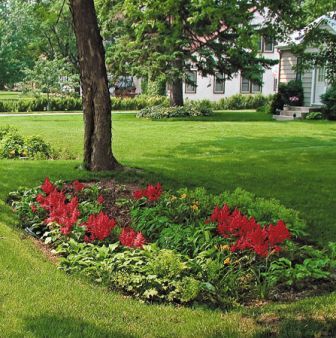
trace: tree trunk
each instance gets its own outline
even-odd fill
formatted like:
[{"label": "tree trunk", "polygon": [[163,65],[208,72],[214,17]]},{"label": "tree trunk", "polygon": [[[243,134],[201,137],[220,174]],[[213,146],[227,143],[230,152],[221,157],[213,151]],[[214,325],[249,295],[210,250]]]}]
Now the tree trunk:
[{"label": "tree trunk", "polygon": [[170,105],[173,106],[182,106],[184,105],[183,94],[183,83],[182,79],[176,79],[171,83],[170,98]]},{"label": "tree trunk", "polygon": [[112,153],[112,136],[111,127],[112,123],[111,114],[111,102],[105,62],[105,53],[102,39],[99,30],[96,13],[93,0],[70,0],[69,3],[72,15],[77,44],[80,70],[85,129],[84,136],[84,164],[86,169],[94,171],[107,170],[111,170],[116,168],[118,164]]},{"label": "tree trunk", "polygon": [[184,105],[183,94],[183,82],[182,78],[183,68],[183,60],[179,57],[177,57],[173,63],[173,65],[177,72],[175,78],[173,79],[171,83],[170,98],[170,105],[173,106],[182,106]]}]

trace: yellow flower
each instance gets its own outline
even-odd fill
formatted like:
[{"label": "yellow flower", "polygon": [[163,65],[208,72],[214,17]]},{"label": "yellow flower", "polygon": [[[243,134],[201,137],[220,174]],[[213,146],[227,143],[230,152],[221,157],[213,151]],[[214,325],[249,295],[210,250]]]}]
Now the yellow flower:
[{"label": "yellow flower", "polygon": [[174,201],[178,198],[176,196],[172,195],[170,199],[172,201]]},{"label": "yellow flower", "polygon": [[198,205],[194,204],[191,206],[192,210],[197,211],[199,209]]},{"label": "yellow flower", "polygon": [[231,261],[230,257],[229,257],[225,259],[224,262],[225,265],[229,265]]},{"label": "yellow flower", "polygon": [[187,193],[186,195],[185,193],[181,195],[180,198],[183,199],[187,198]]},{"label": "yellow flower", "polygon": [[219,251],[227,251],[231,248],[230,247],[229,245],[220,245],[219,249],[221,250]]}]

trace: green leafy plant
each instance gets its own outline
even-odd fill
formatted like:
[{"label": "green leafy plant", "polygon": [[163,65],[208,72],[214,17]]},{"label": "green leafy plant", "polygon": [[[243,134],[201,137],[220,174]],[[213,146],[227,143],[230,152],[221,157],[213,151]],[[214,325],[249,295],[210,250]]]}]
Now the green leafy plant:
[{"label": "green leafy plant", "polygon": [[187,117],[206,116],[212,113],[212,109],[207,107],[201,106],[197,106],[197,104],[189,104],[189,105],[178,107],[168,107],[158,106],[148,107],[143,109],[136,114],[138,118],[161,119],[177,117]]},{"label": "green leafy plant", "polygon": [[308,120],[319,120],[323,119],[323,114],[320,112],[310,112],[310,114],[309,112],[305,118]]},{"label": "green leafy plant", "polygon": [[4,158],[13,159],[17,158],[42,159],[48,159],[52,158],[57,157],[57,151],[51,148],[51,146],[47,143],[39,136],[34,136],[25,138],[18,133],[17,129],[8,126],[0,129],[0,158]]},{"label": "green leafy plant", "polygon": [[336,119],[336,85],[332,85],[327,91],[324,95],[321,96],[321,98],[322,102],[325,106],[323,110],[324,115],[329,119],[334,120]]}]

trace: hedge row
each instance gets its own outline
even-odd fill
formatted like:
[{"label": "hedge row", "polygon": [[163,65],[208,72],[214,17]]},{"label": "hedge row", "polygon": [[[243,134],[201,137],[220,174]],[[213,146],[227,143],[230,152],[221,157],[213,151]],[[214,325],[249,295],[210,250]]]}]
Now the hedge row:
[{"label": "hedge row", "polygon": [[[0,101],[0,112],[25,112],[48,111],[75,111],[82,110],[82,102],[81,98],[75,98],[71,97],[63,98],[52,98],[49,100],[44,97],[39,98],[14,100],[6,100]],[[155,105],[169,106],[169,99],[166,97],[162,97],[158,96],[152,97],[141,95],[132,99],[126,99],[113,97],[111,100],[113,110],[139,110],[149,106],[157,106]]]},{"label": "hedge row", "polygon": [[[63,98],[52,98],[49,100],[45,97],[40,98],[12,100],[4,100],[0,101],[0,112],[25,112],[48,111],[75,111],[82,110],[82,103],[81,98],[75,98],[71,97]],[[216,102],[212,102],[207,100],[198,101],[200,104],[205,105],[214,110],[241,109],[256,109],[269,103],[271,99],[271,96],[255,95],[243,95],[239,94],[226,98],[224,98]],[[134,98],[120,98],[114,97],[111,99],[112,103],[112,110],[140,110],[147,107],[159,106],[169,107],[169,98],[164,96],[152,96],[140,95]]]}]

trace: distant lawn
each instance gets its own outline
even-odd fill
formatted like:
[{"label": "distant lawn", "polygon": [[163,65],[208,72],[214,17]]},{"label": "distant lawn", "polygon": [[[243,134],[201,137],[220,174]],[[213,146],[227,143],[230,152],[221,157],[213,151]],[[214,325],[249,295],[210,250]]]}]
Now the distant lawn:
[{"label": "distant lawn", "polygon": [[[276,335],[284,337],[336,336],[336,294],[311,298],[297,302],[239,309],[225,314],[217,311],[144,305],[136,301],[88,284],[81,280],[59,272],[21,232],[11,229],[16,220],[4,201],[9,192],[21,185],[35,186],[46,176],[65,179],[98,177],[103,175],[94,175],[75,169],[81,159],[83,124],[81,116],[34,116],[30,117],[0,117],[0,126],[10,124],[17,126],[24,135],[38,134],[44,137],[56,147],[66,148],[78,157],[78,161],[0,161],[0,336],[9,337],[243,337],[267,337]],[[252,112],[226,112],[198,120],[187,120],[153,121],[136,119],[133,114],[117,114],[113,116],[114,151],[118,159],[126,166],[140,168],[144,171],[135,177],[129,174],[120,174],[122,179],[138,179],[148,182],[162,182],[166,188],[203,186],[215,193],[240,187],[264,197],[275,197],[288,207],[299,210],[308,223],[311,236],[322,244],[331,240],[336,241],[335,195],[336,169],[336,122],[281,122],[271,121],[269,116]]]}]

